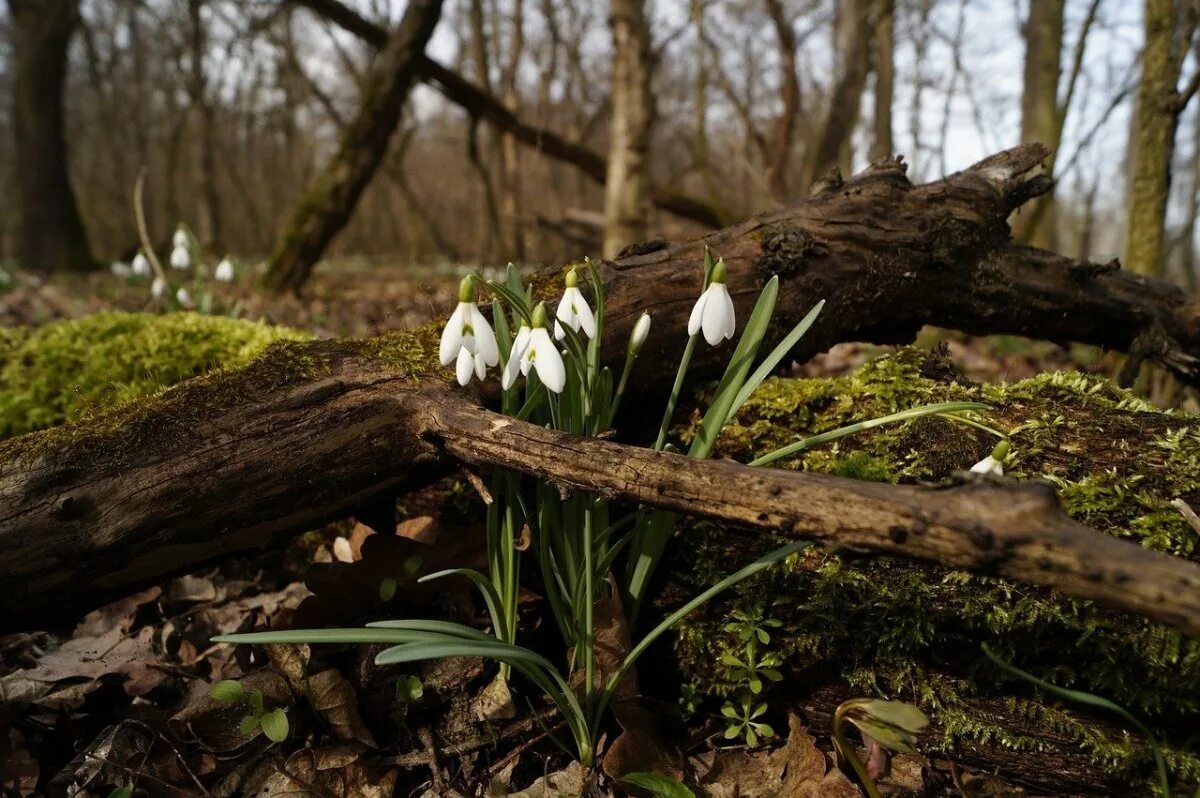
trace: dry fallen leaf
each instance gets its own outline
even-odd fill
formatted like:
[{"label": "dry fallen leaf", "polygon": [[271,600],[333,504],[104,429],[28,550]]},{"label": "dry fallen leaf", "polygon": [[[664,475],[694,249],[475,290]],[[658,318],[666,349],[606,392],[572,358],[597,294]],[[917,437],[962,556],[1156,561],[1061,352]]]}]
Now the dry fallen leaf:
[{"label": "dry fallen leaf", "polygon": [[341,673],[335,669],[329,669],[311,676],[308,681],[309,687],[308,697],[311,706],[329,725],[334,735],[341,740],[357,742],[372,748],[378,747],[375,739],[363,721],[359,713],[357,695],[354,689]]},{"label": "dry fallen leaf", "polygon": [[860,792],[841,771],[836,768],[823,752],[816,748],[814,738],[809,734],[796,714],[790,713],[789,718],[789,738],[781,751],[785,775],[781,798],[860,798]]},{"label": "dry fallen leaf", "polygon": [[336,745],[298,751],[289,757],[280,769],[268,776],[259,789],[253,793],[260,798],[392,798],[398,774],[396,769],[374,764],[365,760],[361,749],[351,745]]},{"label": "dry fallen leaf", "polygon": [[509,798],[577,798],[583,795],[586,787],[587,770],[578,762],[572,762],[568,767],[561,771],[549,774],[536,780],[531,786],[524,790],[517,792],[510,793]]}]

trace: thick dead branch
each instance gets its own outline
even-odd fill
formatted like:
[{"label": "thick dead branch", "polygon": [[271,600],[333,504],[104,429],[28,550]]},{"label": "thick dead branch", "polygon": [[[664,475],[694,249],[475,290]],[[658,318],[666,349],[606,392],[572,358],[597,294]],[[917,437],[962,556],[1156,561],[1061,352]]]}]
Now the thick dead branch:
[{"label": "thick dead branch", "polygon": [[[506,435],[542,441],[547,477],[656,504],[824,539],[831,543],[951,563],[1034,581],[1163,620],[1193,634],[1200,630],[1198,569],[1089,532],[1059,515],[1041,488],[971,486],[941,491],[872,485],[681,461],[675,483],[638,470],[648,452],[540,436],[506,421],[471,410],[433,362],[436,331],[425,329],[363,342],[320,342],[275,349],[243,371],[190,381],[157,398],[68,426],[0,444],[0,627],[26,628],[94,606],[111,595],[346,514],[369,497],[395,491],[416,470],[426,479],[431,466],[452,466],[455,457],[522,468],[521,451],[495,443]],[[686,319],[700,286],[700,261],[705,244],[727,259],[734,299],[742,318],[768,275],[781,275],[776,335],[824,297],[827,309],[795,353],[799,360],[843,340],[895,341],[910,337],[926,323],[986,333],[1014,333],[1123,348],[1140,339],[1143,352],[1191,383],[1197,382],[1200,312],[1168,284],[1011,245],[1005,221],[1012,209],[1048,185],[1036,170],[1045,149],[1027,145],[998,155],[942,181],[914,188],[898,163],[887,162],[816,197],[693,242],[656,247],[600,266],[608,297],[606,360],[618,363],[637,313],[650,307],[656,325],[633,380],[643,390],[667,378],[686,337]],[[695,504],[696,475],[737,481],[737,490],[720,507]],[[729,354],[703,346],[694,367],[702,374]],[[542,297],[558,289],[556,278],[538,283]],[[573,483],[571,472],[604,471]],[[579,457],[581,450],[602,459],[603,467]]]}]

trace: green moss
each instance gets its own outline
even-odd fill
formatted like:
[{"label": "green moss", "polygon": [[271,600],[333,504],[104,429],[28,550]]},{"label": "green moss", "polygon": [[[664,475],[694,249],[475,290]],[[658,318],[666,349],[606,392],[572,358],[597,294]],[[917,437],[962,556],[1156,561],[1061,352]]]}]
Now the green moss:
[{"label": "green moss", "polygon": [[[1134,738],[1116,738],[1075,709],[1029,710],[1037,704],[994,706],[1029,692],[1000,673],[980,655],[979,643],[987,641],[1000,655],[1056,684],[1106,695],[1152,724],[1174,745],[1169,756],[1176,777],[1188,783],[1200,782],[1200,757],[1192,721],[1200,709],[1200,642],[1160,625],[1028,585],[884,558],[848,563],[830,552],[813,552],[798,571],[762,574],[757,584],[684,625],[677,646],[681,661],[703,691],[724,696],[737,688],[714,663],[736,643],[719,624],[732,610],[764,612],[782,621],[787,632],[772,640],[796,678],[841,679],[853,691],[917,699],[942,726],[947,753],[967,741],[999,743],[1018,751],[1049,743],[1030,729],[1074,742],[1095,764],[1123,779],[1142,780],[1152,767],[1148,751]],[[1044,478],[1055,484],[1067,513],[1101,531],[1192,560],[1200,556],[1198,536],[1169,502],[1178,497],[1200,502],[1200,417],[1158,411],[1100,377],[1052,373],[1010,385],[974,386],[946,378],[950,373],[916,350],[902,350],[837,379],[769,379],[749,401],[719,440],[716,455],[747,460],[805,436],[923,403],[961,399],[986,401],[994,408],[979,418],[1009,435],[1014,444],[1005,472],[1018,479]],[[781,466],[894,483],[943,479],[985,457],[996,441],[988,432],[938,417],[851,435]],[[678,548],[682,569],[702,585],[727,569],[729,533],[709,524],[691,524],[683,533],[692,545]],[[1028,728],[1022,732],[1004,725],[1018,707]]]},{"label": "green moss", "polygon": [[0,330],[0,436],[9,436],[49,427],[75,419],[96,408],[145,397],[168,385],[223,367],[235,368],[246,364],[276,340],[300,340],[310,337],[298,331],[240,320],[189,313],[154,315],[108,312],[33,328],[7,328]]},{"label": "green moss", "polygon": [[157,453],[163,443],[178,443],[207,421],[245,400],[247,396],[263,395],[292,386],[330,370],[335,364],[356,360],[369,361],[392,374],[414,378],[437,371],[438,325],[428,325],[412,330],[398,331],[377,338],[324,341],[278,340],[244,364],[213,368],[200,376],[123,401],[114,398],[115,404],[84,412],[78,420],[0,443],[0,459],[32,461],[46,456],[56,463],[84,464],[100,456],[111,466],[120,466],[126,459],[139,460]]}]

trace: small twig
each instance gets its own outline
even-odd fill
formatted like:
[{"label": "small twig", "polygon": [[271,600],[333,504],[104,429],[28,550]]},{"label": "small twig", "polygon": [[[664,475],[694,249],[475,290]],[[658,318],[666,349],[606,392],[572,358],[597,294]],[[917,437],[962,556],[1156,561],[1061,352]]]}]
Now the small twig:
[{"label": "small twig", "polygon": [[1176,498],[1171,503],[1183,516],[1195,531],[1200,535],[1200,518],[1197,514],[1187,502],[1181,498]]},{"label": "small twig", "polygon": [[[557,713],[556,709],[551,708],[542,711],[533,716],[513,723],[501,730],[498,734],[492,733],[476,736],[461,743],[449,745],[443,748],[442,754],[452,756],[462,756],[524,733]],[[426,751],[422,750],[399,755],[384,761],[388,764],[403,768],[414,768],[428,765],[429,757]]]},{"label": "small twig", "polygon": [[150,262],[158,278],[166,282],[166,276],[162,264],[158,259],[150,240],[146,223],[144,208],[144,188],[147,168],[143,167],[136,181],[134,191],[134,205],[135,219],[144,254]]}]

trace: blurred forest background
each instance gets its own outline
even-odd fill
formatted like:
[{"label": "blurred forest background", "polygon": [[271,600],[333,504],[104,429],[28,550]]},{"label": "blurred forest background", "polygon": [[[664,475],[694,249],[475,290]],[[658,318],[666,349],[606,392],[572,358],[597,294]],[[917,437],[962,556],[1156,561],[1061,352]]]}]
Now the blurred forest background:
[{"label": "blurred forest background", "polygon": [[[850,174],[883,155],[904,154],[914,183],[934,179],[1020,141],[1040,141],[1054,149],[1055,196],[1023,210],[1014,228],[1031,242],[1078,257],[1121,255],[1125,267],[1195,287],[1198,274],[1196,220],[1200,206],[1200,103],[1190,103],[1199,79],[1191,52],[1199,15],[1187,0],[615,0],[455,0],[413,3],[436,27],[424,54],[409,59],[413,92],[397,91],[394,32],[408,4],[399,0],[6,0],[0,7],[0,97],[0,204],[0,263],[38,272],[85,270],[132,258],[139,244],[131,198],[138,174],[147,171],[146,209],[152,240],[164,247],[177,223],[186,223],[207,252],[272,263],[266,284],[282,291],[300,289],[317,258],[360,256],[380,265],[541,263],[617,251],[641,239],[685,235],[728,224],[801,196],[833,167]],[[358,203],[340,201],[349,219],[314,250],[288,251],[287,237],[312,193],[352,148],[379,150],[378,162],[355,165],[367,182]],[[394,126],[385,106],[391,91],[404,99]]]}]

